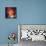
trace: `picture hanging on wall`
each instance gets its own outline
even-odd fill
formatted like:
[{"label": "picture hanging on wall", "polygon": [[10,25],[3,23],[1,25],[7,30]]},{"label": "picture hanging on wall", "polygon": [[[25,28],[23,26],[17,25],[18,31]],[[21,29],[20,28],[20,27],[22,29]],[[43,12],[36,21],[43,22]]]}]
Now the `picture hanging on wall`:
[{"label": "picture hanging on wall", "polygon": [[16,7],[5,7],[5,18],[10,18],[14,19],[15,18],[16,20]]}]

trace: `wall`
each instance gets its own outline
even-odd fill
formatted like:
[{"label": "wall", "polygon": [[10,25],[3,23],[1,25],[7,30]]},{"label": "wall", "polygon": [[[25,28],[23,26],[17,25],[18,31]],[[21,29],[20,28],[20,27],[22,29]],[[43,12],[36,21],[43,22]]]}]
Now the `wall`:
[{"label": "wall", "polygon": [[[4,43],[3,44],[5,43],[6,45],[8,42],[7,35],[8,37],[9,32],[12,32],[10,31],[14,32],[18,32],[17,28],[17,24],[46,24],[46,0],[0,0],[0,44]],[[5,7],[7,7],[10,6],[17,7],[17,18],[15,19],[6,19],[5,16]]]}]

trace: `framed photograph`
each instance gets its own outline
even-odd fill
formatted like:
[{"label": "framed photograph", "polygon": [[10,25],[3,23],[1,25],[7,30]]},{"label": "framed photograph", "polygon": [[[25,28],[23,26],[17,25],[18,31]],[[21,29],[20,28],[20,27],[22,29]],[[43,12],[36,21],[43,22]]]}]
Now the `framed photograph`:
[{"label": "framed photograph", "polygon": [[21,42],[21,40],[25,40],[38,41],[46,41],[46,25],[38,25],[34,24],[36,25],[32,24],[22,24],[18,25],[18,29],[19,31],[18,34],[20,31],[20,37],[19,38]]},{"label": "framed photograph", "polygon": [[5,7],[5,18],[12,18],[12,19],[16,18],[16,7]]}]

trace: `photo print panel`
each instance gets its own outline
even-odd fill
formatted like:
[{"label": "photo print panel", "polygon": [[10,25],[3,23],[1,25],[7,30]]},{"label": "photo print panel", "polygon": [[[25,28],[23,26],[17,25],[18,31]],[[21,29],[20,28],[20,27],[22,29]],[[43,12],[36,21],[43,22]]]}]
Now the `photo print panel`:
[{"label": "photo print panel", "polygon": [[16,7],[5,7],[5,18],[9,18],[16,19]]}]

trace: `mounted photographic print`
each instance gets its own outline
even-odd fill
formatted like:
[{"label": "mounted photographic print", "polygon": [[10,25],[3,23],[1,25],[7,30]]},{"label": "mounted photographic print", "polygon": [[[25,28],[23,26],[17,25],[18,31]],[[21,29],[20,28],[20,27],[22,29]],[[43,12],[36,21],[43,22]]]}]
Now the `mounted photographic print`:
[{"label": "mounted photographic print", "polygon": [[23,25],[20,24],[18,28],[19,29],[20,28],[19,32],[20,30],[20,40],[26,40],[39,41],[46,41],[46,25],[25,25],[27,24]]},{"label": "mounted photographic print", "polygon": [[12,19],[16,18],[16,7],[6,7],[5,10],[5,18],[14,18]]}]

